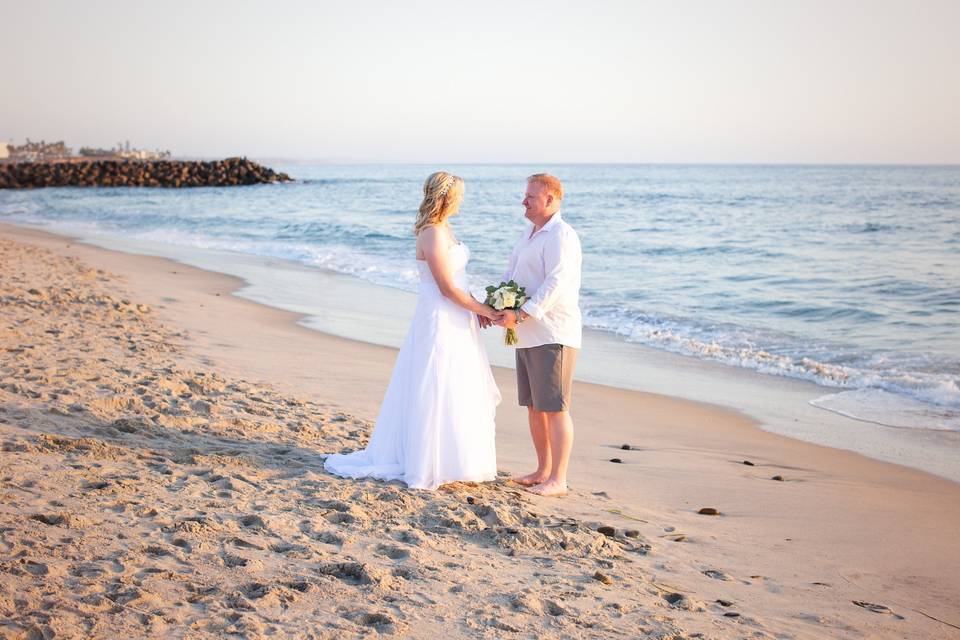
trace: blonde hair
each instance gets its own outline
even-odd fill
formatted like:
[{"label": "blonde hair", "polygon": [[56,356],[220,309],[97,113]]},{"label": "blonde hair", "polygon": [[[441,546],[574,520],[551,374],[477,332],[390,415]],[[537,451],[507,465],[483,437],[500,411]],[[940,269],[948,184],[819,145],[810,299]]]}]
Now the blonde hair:
[{"label": "blonde hair", "polygon": [[464,188],[464,182],[462,178],[444,171],[439,171],[430,175],[426,180],[423,187],[424,195],[414,227],[415,235],[427,227],[443,223],[448,217],[456,212],[462,199]]},{"label": "blonde hair", "polygon": [[553,196],[558,201],[563,199],[563,188],[560,180],[554,176],[546,173],[540,173],[529,176],[527,179],[528,183],[532,182],[540,184],[544,186],[548,194]]}]

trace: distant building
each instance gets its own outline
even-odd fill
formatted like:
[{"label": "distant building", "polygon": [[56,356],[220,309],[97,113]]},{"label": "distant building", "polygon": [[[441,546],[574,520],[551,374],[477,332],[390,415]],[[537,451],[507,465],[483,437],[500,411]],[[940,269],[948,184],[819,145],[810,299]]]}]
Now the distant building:
[{"label": "distant building", "polygon": [[51,143],[47,143],[43,140],[39,142],[33,142],[28,138],[25,144],[20,146],[8,145],[10,159],[17,162],[31,162],[57,160],[69,158],[72,154],[72,150],[62,141]]},{"label": "distant building", "polygon": [[[72,149],[66,146],[63,141],[48,143],[46,141],[34,142],[28,138],[25,144],[17,146],[12,144],[0,143],[0,160],[16,162],[37,162],[67,160],[74,158]],[[79,149],[79,158],[94,158],[120,160],[158,160],[171,158],[171,151],[149,150],[132,148],[128,140],[111,149],[84,147]]]},{"label": "distant building", "polygon": [[82,157],[98,157],[102,158],[107,157],[112,157],[116,155],[114,151],[100,148],[84,147],[80,147],[78,154]]},{"label": "distant building", "polygon": [[170,151],[152,151],[141,149],[130,148],[129,142],[124,143],[120,143],[112,149],[107,149],[87,147],[82,147],[79,151],[80,157],[95,158],[129,159],[136,160],[148,160],[169,159],[171,155]]}]

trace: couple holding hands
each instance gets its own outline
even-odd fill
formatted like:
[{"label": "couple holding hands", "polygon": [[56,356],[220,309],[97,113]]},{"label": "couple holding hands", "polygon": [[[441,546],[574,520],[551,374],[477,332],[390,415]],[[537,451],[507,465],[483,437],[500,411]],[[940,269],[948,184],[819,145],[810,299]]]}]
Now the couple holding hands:
[{"label": "couple holding hands", "polygon": [[465,192],[462,178],[443,171],[428,176],[414,229],[420,285],[413,321],[402,345],[370,440],[365,450],[326,456],[325,469],[339,476],[355,478],[366,477],[404,481],[410,488],[433,489],[454,481],[490,481],[496,479],[495,412],[501,398],[479,332],[494,324],[516,331],[516,368],[519,404],[528,408],[529,427],[537,457],[536,471],[513,479],[539,495],[558,496],[567,493],[567,467],[573,440],[573,425],[569,414],[572,378],[582,333],[579,293],[581,276],[581,246],[576,232],[561,218],[562,184],[548,173],[529,176],[523,204],[528,222],[512,252],[502,281],[515,281],[528,296],[517,309],[498,310],[475,299],[468,291],[466,268],[470,255],[468,247],[455,238],[448,219],[457,214]]}]

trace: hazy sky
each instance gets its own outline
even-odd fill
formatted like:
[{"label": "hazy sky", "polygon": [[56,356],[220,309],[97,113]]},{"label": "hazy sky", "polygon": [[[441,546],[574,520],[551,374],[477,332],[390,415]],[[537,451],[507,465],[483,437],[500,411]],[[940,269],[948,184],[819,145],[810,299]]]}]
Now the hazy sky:
[{"label": "hazy sky", "polygon": [[789,162],[960,163],[960,0],[868,0],[644,1],[380,2],[181,2],[0,0],[0,140],[65,139],[70,146],[107,146],[128,138],[134,146],[170,149],[175,155],[279,157],[343,161],[436,162]]}]

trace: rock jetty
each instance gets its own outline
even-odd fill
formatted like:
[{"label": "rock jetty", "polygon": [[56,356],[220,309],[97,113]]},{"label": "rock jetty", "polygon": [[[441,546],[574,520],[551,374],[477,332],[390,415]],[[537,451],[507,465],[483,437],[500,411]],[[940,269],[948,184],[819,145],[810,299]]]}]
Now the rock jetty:
[{"label": "rock jetty", "polygon": [[159,187],[176,188],[214,186],[234,186],[291,181],[290,176],[263,166],[244,158],[230,158],[220,161],[178,161],[174,160],[140,161],[106,160],[63,162],[25,162],[0,164],[0,189],[34,188],[67,186],[86,187]]}]

